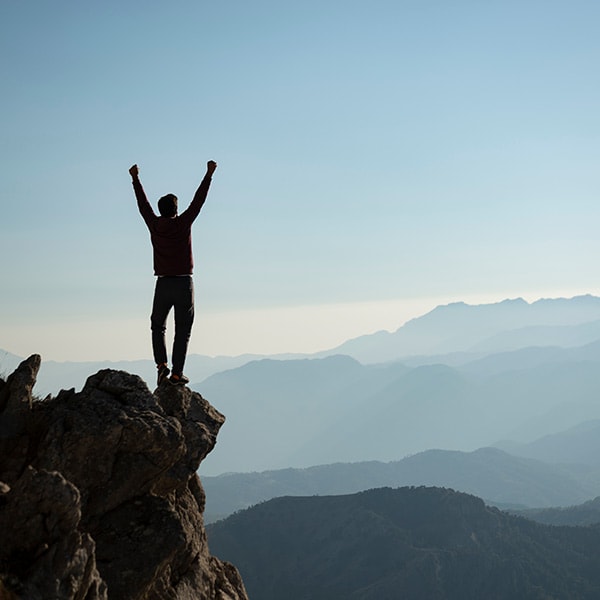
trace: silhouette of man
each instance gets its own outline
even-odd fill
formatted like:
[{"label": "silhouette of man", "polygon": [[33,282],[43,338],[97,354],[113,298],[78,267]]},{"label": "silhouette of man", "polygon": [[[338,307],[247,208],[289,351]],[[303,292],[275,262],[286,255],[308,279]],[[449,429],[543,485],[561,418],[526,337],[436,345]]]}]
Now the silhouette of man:
[{"label": "silhouette of man", "polygon": [[169,376],[165,339],[166,321],[171,308],[174,308],[175,330],[172,353],[172,372],[169,380],[173,383],[182,384],[189,383],[189,379],[183,374],[183,370],[194,317],[193,264],[191,228],[205,201],[210,187],[212,175],[218,165],[213,160],[207,162],[207,171],[188,208],[179,215],[177,209],[177,197],[169,193],[158,200],[159,217],[155,214],[149,203],[139,178],[139,170],[137,165],[133,165],[129,170],[140,213],[149,229],[153,250],[154,273],[157,276],[151,318],[152,344],[154,357],[157,367],[157,385]]}]

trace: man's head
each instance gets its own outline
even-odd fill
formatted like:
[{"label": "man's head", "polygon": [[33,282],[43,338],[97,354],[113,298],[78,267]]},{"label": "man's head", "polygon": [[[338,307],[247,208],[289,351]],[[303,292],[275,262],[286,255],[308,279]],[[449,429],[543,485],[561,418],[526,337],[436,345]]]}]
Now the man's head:
[{"label": "man's head", "polygon": [[168,194],[158,199],[158,208],[161,216],[171,218],[177,215],[177,197],[172,194]]}]

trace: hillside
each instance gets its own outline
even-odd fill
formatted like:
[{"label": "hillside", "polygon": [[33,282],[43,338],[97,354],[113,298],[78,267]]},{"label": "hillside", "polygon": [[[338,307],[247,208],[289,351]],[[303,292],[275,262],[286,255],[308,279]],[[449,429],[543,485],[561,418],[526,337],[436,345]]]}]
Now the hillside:
[{"label": "hillside", "polygon": [[395,489],[383,488],[346,496],[280,498],[261,504],[208,527],[209,543],[212,551],[222,559],[234,561],[238,565],[252,600],[324,600],[339,599],[364,600],[390,600],[400,598],[415,600],[504,600],[548,598],[593,599],[600,597],[600,530],[596,528],[558,528],[546,526],[487,507],[478,498],[445,489],[420,487]]}]

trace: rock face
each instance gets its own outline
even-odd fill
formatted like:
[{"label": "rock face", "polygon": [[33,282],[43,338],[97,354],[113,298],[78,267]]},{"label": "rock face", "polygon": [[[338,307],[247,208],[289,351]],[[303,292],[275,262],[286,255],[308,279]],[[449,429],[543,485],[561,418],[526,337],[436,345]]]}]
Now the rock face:
[{"label": "rock face", "polygon": [[89,377],[81,392],[65,391],[41,401],[31,397],[41,358],[33,354],[5,381],[0,380],[0,600],[16,599],[131,600],[247,600],[244,585],[235,567],[210,555],[203,522],[205,495],[196,472],[200,463],[213,448],[224,417],[196,392],[164,382],[153,394],[139,377],[122,371],[103,370]]}]

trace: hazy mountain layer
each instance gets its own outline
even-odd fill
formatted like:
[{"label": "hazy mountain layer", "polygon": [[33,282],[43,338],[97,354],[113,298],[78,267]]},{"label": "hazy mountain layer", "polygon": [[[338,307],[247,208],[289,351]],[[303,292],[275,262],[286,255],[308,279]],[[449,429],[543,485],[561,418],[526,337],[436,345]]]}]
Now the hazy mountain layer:
[{"label": "hazy mountain layer", "polygon": [[[521,299],[481,305],[458,303],[440,306],[426,314],[411,320],[392,333],[384,331],[350,340],[339,347],[312,355],[313,358],[342,354],[351,356],[363,363],[373,363],[401,360],[411,367],[436,362],[454,366],[496,353],[532,346],[555,346],[568,347],[581,346],[600,339],[600,298],[588,295],[572,298],[544,299],[530,304]],[[151,360],[131,361],[58,362],[44,361],[37,388],[39,394],[56,393],[61,389],[70,387],[81,388],[88,374],[102,368],[122,369],[138,374],[152,387],[155,381],[155,368]],[[250,361],[266,357],[247,355],[232,357],[214,357],[190,355],[186,364],[186,371],[191,380],[198,382],[215,373],[240,366]],[[9,375],[23,359],[0,349],[0,374]],[[289,354],[270,357],[279,359],[298,358],[302,356]],[[150,356],[150,340],[148,340],[148,353]]]},{"label": "hazy mountain layer", "polygon": [[[41,366],[38,381],[36,385],[36,394],[42,398],[49,394],[55,395],[62,389],[74,388],[78,390],[83,387],[89,375],[101,369],[110,368],[116,370],[122,370],[139,375],[152,390],[156,387],[156,367],[152,359],[129,361],[93,361],[86,362],[68,361],[63,362],[51,361],[44,361]],[[261,357],[254,355],[246,355],[234,357],[211,357],[193,354],[188,356],[186,364],[186,371],[194,381],[199,381],[215,373],[240,366]],[[23,358],[0,349],[0,376],[8,376],[22,362]]]},{"label": "hazy mountain layer", "polygon": [[580,503],[600,493],[600,472],[594,472],[593,478],[589,469],[584,471],[550,465],[539,461],[512,456],[495,448],[483,448],[470,453],[438,450],[431,450],[394,462],[341,463],[301,469],[287,469],[254,473],[225,474],[215,477],[202,476],[207,495],[206,518],[209,522],[229,515],[236,511],[276,497],[291,495],[298,496],[349,494],[377,487],[395,487],[411,485],[429,485],[446,487],[480,496],[490,503],[502,506],[545,507],[566,506]]},{"label": "hazy mountain layer", "polygon": [[553,525],[586,526],[600,523],[600,496],[577,506],[529,509],[527,510],[516,510],[510,512],[529,518],[538,522]]},{"label": "hazy mountain layer", "polygon": [[553,463],[569,463],[589,466],[596,470],[600,470],[600,419],[587,421],[569,429],[545,436],[526,444],[520,444],[513,442],[499,442],[496,446],[512,454]]},{"label": "hazy mountain layer", "polygon": [[522,299],[507,300],[497,303],[472,306],[461,302],[438,307],[423,316],[411,320],[392,333],[384,331],[356,338],[320,355],[347,354],[364,363],[375,363],[397,360],[416,355],[427,355],[460,352],[500,352],[533,345],[540,346],[552,345],[567,346],[584,345],[600,338],[600,298],[588,295],[567,299],[543,299],[530,304]]},{"label": "hazy mountain layer", "polygon": [[600,377],[600,344],[594,343],[578,349],[529,348],[482,359],[456,367],[437,364],[411,368],[401,364],[363,365],[348,357],[334,356],[326,358],[282,361],[266,360],[249,363],[240,368],[216,374],[194,387],[228,415],[228,421],[220,436],[218,450],[202,466],[210,476],[231,471],[244,472],[309,466],[339,462],[391,461],[432,448],[470,451],[505,439],[525,443],[592,419],[600,419]]},{"label": "hazy mountain layer", "polygon": [[[364,365],[347,357],[333,356],[320,360],[255,360],[250,356],[213,358],[191,355],[185,368],[192,381],[203,381],[195,386],[228,414],[228,422],[221,436],[218,450],[204,466],[207,474],[308,466],[335,462],[390,461],[431,448],[469,451],[504,439],[523,444],[600,416],[598,370],[600,366],[600,299],[588,295],[569,299],[543,300],[530,304],[520,299],[472,307],[462,303],[442,306],[406,324],[393,334],[383,333],[350,341],[343,349],[366,361],[406,356],[406,361]],[[150,360],[112,363],[43,363],[36,392],[41,397],[67,387],[81,388],[89,372],[106,367],[136,372],[154,389],[156,371]],[[19,358],[3,352],[0,356],[0,372],[8,373]],[[569,347],[550,346],[549,342]]]}]

